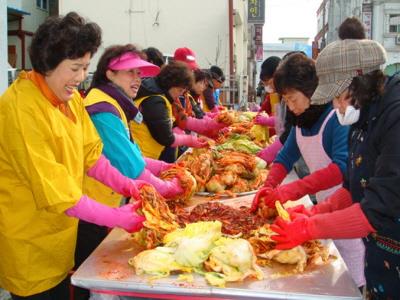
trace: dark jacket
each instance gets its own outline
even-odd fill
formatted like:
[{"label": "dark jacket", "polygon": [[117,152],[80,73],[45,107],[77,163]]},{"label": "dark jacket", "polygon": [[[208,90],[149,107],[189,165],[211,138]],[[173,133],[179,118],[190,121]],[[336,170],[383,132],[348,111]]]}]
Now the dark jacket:
[{"label": "dark jacket", "polygon": [[370,104],[362,108],[359,121],[351,126],[349,137],[349,152],[348,174],[343,186],[349,189],[355,202],[360,202],[361,207],[372,226],[376,229],[377,233],[391,238],[400,241],[400,77],[392,77],[387,80],[383,95],[375,98]]},{"label": "dark jacket", "polygon": [[175,140],[172,130],[171,118],[168,113],[167,107],[163,98],[158,95],[165,95],[171,104],[173,101],[169,96],[167,91],[162,90],[157,81],[157,77],[154,78],[146,78],[143,80],[137,95],[134,101],[143,97],[151,95],[151,96],[140,104],[139,109],[143,116],[143,120],[147,126],[153,138],[160,144],[166,146],[170,146]]},{"label": "dark jacket", "polygon": [[200,98],[199,97],[195,92],[191,91],[190,94],[191,94],[190,101],[192,108],[194,114],[197,119],[201,119],[203,118],[205,114],[201,107],[199,103],[196,99]]},{"label": "dark jacket", "polygon": [[204,90],[203,95],[203,96],[209,110],[210,110],[214,109],[215,105],[214,89],[211,87],[209,86]]}]

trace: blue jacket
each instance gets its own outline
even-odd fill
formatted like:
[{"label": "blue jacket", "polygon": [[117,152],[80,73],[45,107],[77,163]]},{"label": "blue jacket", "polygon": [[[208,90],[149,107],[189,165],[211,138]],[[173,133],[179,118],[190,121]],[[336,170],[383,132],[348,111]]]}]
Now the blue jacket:
[{"label": "blue jacket", "polygon": [[106,112],[91,115],[91,118],[99,134],[104,145],[103,150],[103,154],[110,160],[111,164],[115,167],[124,175],[130,178],[135,179],[142,173],[145,166],[145,162],[138,145],[131,141],[126,128],[122,121],[112,113]]},{"label": "blue jacket", "polygon": [[[332,162],[337,164],[345,177],[347,169],[348,151],[348,137],[349,127],[340,125],[336,115],[334,113],[327,122],[323,135],[323,146],[326,153],[331,158]],[[298,161],[301,156],[300,150],[297,143],[296,136],[296,127],[293,126],[283,147],[274,161],[283,164],[288,172],[292,169],[294,164]],[[324,113],[320,117],[318,120],[310,129],[306,128],[301,128],[302,136],[312,136],[318,134],[324,120],[333,108],[330,104]]]},{"label": "blue jacket", "polygon": [[[114,105],[105,101],[99,102],[85,107],[86,108],[100,136],[104,145],[103,150],[103,154],[110,160],[111,164],[115,167],[124,175],[133,179],[137,178],[143,171],[145,167],[145,162],[142,154],[137,144],[131,141],[129,129],[122,120],[119,112]],[[113,84],[109,83],[95,87],[99,89],[115,100],[116,100],[125,116],[127,122],[140,122],[142,117],[134,105],[132,100],[121,90]]]}]

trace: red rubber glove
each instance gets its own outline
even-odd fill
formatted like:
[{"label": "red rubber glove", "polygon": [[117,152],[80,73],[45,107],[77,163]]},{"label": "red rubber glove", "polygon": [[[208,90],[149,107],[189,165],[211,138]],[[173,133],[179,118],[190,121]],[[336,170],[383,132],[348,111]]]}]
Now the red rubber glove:
[{"label": "red rubber glove", "polygon": [[288,184],[279,186],[278,193],[280,197],[283,201],[282,204],[288,200],[297,200],[304,196],[308,194],[314,194],[320,191],[326,190],[337,185],[341,184],[343,180],[343,176],[341,171],[339,167],[334,163],[330,163],[327,167],[314,172],[311,174],[301,179],[295,181]]},{"label": "red rubber glove", "polygon": [[254,198],[253,199],[252,204],[250,210],[251,212],[255,212],[258,208],[260,201],[263,201],[266,194],[267,195],[273,192],[273,189],[269,187],[265,187],[258,190]]},{"label": "red rubber glove", "polygon": [[323,213],[308,217],[297,218],[291,222],[287,222],[278,217],[270,228],[279,235],[270,236],[277,244],[276,248],[281,250],[288,249],[298,246],[309,240],[318,239],[342,239],[361,238],[366,236],[371,233],[376,231],[371,225],[363,212],[359,203],[355,203],[347,208],[329,213]]},{"label": "red rubber glove", "polygon": [[299,205],[291,208],[287,208],[288,213],[289,213],[292,220],[299,217],[305,217],[303,216],[309,217],[314,215],[323,213],[327,213],[346,208],[352,205],[353,203],[351,195],[348,190],[342,187],[334,192],[333,194],[328,197],[323,201],[315,205],[308,209],[303,205]]},{"label": "red rubber glove", "polygon": [[298,218],[307,218],[313,216],[314,214],[312,211],[312,209],[308,209],[303,205],[299,205],[289,208],[286,209],[290,216],[290,219],[293,221]]},{"label": "red rubber glove", "polygon": [[333,194],[328,197],[323,201],[316,205],[312,208],[312,212],[315,214],[325,213],[343,209],[348,207],[352,205],[353,203],[352,197],[349,191],[346,189],[342,187],[334,192]]},{"label": "red rubber glove", "polygon": [[278,216],[273,225],[271,225],[271,229],[279,235],[272,235],[271,239],[277,242],[276,249],[282,250],[286,249],[290,249],[302,244],[307,241],[314,239],[312,235],[309,230],[309,218],[298,218],[290,222],[285,221]]},{"label": "red rubber glove", "polygon": [[267,177],[266,182],[265,180],[264,187],[276,188],[275,187],[277,186],[283,181],[286,176],[288,172],[282,163],[273,163]]},{"label": "red rubber glove", "polygon": [[281,203],[285,203],[287,200],[284,199],[280,193],[278,188],[273,189],[269,187],[265,187],[258,190],[253,200],[251,208],[251,212],[255,212],[256,211],[258,206],[261,201],[264,201],[265,205],[271,208],[275,208],[275,201],[279,201]]},{"label": "red rubber glove", "polygon": [[[257,210],[254,207],[258,206],[261,197],[267,206],[273,208],[275,207],[275,201],[278,201],[283,204],[289,200],[297,200],[308,194],[314,194],[319,191],[328,189],[341,183],[342,181],[342,174],[339,168],[335,163],[331,163],[325,168],[317,171],[303,178],[288,184],[282,185],[273,189],[268,186],[259,190],[253,200],[252,209]],[[280,164],[274,164],[272,167],[264,186],[269,182],[278,182],[283,177],[283,173],[287,170]]]}]

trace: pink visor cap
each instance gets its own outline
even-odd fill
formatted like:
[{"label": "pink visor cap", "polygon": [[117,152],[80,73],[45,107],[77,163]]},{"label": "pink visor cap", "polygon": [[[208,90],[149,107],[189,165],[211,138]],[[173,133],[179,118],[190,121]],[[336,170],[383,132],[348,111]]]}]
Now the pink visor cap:
[{"label": "pink visor cap", "polygon": [[140,77],[153,77],[159,74],[160,70],[159,67],[144,60],[137,54],[132,52],[128,52],[112,59],[108,65],[108,69],[116,71],[120,70],[135,69],[140,69]]}]

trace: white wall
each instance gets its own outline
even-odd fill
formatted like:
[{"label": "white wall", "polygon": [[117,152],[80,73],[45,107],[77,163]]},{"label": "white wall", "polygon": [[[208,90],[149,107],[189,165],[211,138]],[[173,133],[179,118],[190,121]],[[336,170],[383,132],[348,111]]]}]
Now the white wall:
[{"label": "white wall", "polygon": [[8,51],[7,46],[7,4],[6,0],[0,0],[0,54],[1,52],[0,59],[0,95],[5,91],[8,85],[8,76],[7,72],[8,66],[8,54],[7,56]]},{"label": "white wall", "polygon": [[[248,37],[247,20],[247,6],[245,1],[239,0],[235,0],[234,3],[234,8],[240,16],[242,25],[236,25],[234,28],[234,52],[236,55],[236,74],[247,74],[247,50],[248,42],[247,35]],[[225,16],[228,18],[228,15]]]},{"label": "white wall", "polygon": [[[22,29],[26,31],[34,33],[40,24],[45,20],[49,13],[36,7],[36,1],[32,0],[7,0],[7,4],[11,7],[19,9],[30,13],[30,15],[24,15],[22,22]],[[16,67],[21,70],[22,64],[21,41],[18,36],[10,36],[8,39],[8,45],[16,45],[17,60]],[[31,69],[31,64],[29,56],[28,51],[31,41],[31,36],[25,35],[25,69]],[[10,30],[18,30],[18,21],[13,21],[8,24]]]},{"label": "white wall", "polygon": [[[138,0],[124,0],[112,1],[90,0],[83,1],[77,0],[60,0],[59,5],[60,15],[73,10],[99,24],[103,31],[103,44],[92,61],[90,71],[94,70],[99,56],[108,45],[116,44],[133,43],[143,48],[151,46],[158,48],[164,53],[173,54],[176,48],[187,46],[196,52],[199,65],[204,68],[208,67],[213,64],[218,64],[226,73],[229,69],[229,46],[228,9],[228,1],[202,0],[170,0],[166,1]],[[220,55],[216,57],[218,50]]]}]

